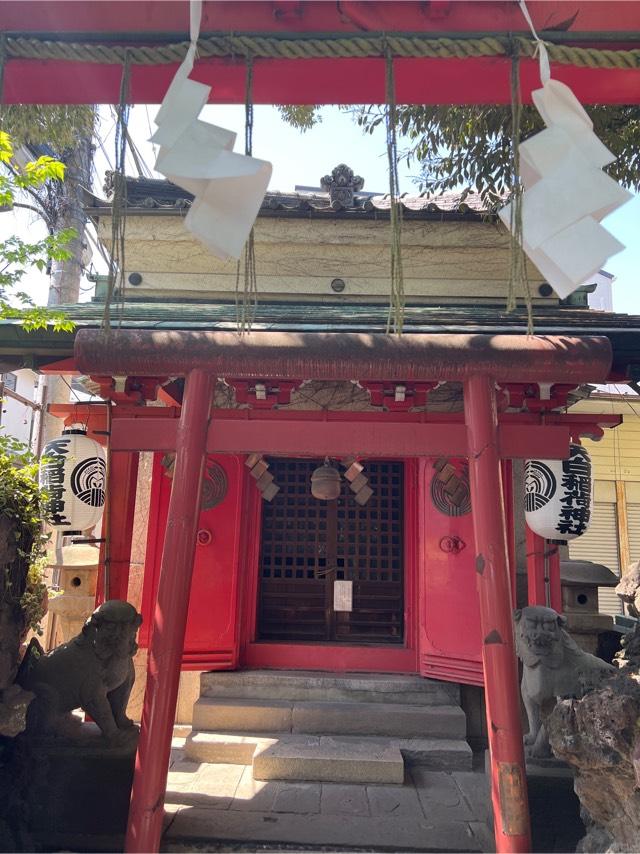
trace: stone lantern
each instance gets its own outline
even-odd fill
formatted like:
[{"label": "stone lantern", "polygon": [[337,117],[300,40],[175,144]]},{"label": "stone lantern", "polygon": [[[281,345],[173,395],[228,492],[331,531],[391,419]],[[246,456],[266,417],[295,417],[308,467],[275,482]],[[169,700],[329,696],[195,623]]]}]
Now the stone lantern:
[{"label": "stone lantern", "polygon": [[49,612],[57,616],[64,643],[69,641],[80,632],[86,620],[94,610],[99,560],[99,548],[83,543],[62,547],[63,562],[55,567],[60,570],[60,586],[63,592],[49,599]]},{"label": "stone lantern", "polygon": [[576,642],[587,652],[595,654],[598,646],[598,634],[613,630],[613,620],[611,616],[598,612],[598,587],[615,587],[619,580],[615,573],[602,564],[580,560],[561,560],[560,565],[563,612],[567,619],[567,629]]}]

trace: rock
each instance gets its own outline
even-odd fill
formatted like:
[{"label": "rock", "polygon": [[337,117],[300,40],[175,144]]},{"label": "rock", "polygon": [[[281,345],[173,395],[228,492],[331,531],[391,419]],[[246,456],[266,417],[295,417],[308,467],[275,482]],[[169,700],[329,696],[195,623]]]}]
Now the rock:
[{"label": "rock", "polygon": [[639,754],[640,736],[637,723],[640,718],[640,676],[636,668],[628,666],[607,680],[604,686],[588,693],[583,698],[560,700],[547,719],[546,725],[550,743],[555,755],[568,763],[575,771],[574,789],[591,820],[587,834],[578,847],[578,851],[640,851],[640,792],[636,790],[637,783],[633,758]]},{"label": "rock", "polygon": [[15,737],[25,730],[27,710],[35,695],[31,692],[23,689],[19,685],[14,684],[2,692],[0,699],[0,735],[11,738]]},{"label": "rock", "polygon": [[615,589],[617,595],[627,607],[629,615],[637,618],[640,617],[640,561],[638,561],[628,567]]}]

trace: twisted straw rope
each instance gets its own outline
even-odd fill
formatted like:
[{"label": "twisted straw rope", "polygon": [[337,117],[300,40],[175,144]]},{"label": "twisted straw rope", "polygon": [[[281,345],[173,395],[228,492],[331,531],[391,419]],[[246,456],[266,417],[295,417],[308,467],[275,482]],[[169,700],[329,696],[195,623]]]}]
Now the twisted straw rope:
[{"label": "twisted straw rope", "polygon": [[[523,37],[445,38],[427,38],[419,36],[359,36],[291,39],[229,33],[205,36],[199,40],[198,49],[200,58],[222,57],[284,58],[289,59],[326,58],[381,57],[387,48],[395,57],[462,58],[481,56],[510,56],[516,42],[521,56],[534,57],[535,43]],[[153,46],[137,45],[131,46],[84,43],[6,36],[6,59],[62,60],[104,64],[123,64],[126,55],[132,64],[153,65],[181,62],[189,46],[189,41]],[[616,50],[589,48],[546,43],[550,59],[554,62],[582,67],[601,68],[636,69],[640,67],[640,49]]]}]

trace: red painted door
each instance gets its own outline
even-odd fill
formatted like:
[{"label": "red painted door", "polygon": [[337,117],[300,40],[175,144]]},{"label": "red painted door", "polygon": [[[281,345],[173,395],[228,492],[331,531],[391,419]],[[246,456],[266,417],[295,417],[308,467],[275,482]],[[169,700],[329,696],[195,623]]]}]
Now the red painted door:
[{"label": "red painted door", "polygon": [[420,459],[418,475],[419,483],[419,535],[418,546],[420,622],[419,635],[419,661],[421,674],[428,677],[471,684],[482,684],[481,642],[479,611],[475,574],[475,551],[467,465],[466,459]]},{"label": "red painted door", "polygon": [[[183,659],[183,669],[228,669],[236,666],[238,654],[238,587],[243,465],[238,457],[225,455],[207,457],[202,497],[202,511],[199,518],[198,537]],[[156,455],[154,467],[143,598],[144,630],[141,634],[141,645],[147,646],[158,581],[171,484],[166,468],[161,463],[162,455]]]}]

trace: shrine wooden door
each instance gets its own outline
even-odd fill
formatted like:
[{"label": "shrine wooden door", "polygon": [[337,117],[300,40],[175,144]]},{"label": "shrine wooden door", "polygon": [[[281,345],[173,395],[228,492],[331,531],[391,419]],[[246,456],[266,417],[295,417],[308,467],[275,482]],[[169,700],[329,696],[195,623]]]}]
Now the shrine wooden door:
[{"label": "shrine wooden door", "polygon": [[340,495],[335,501],[321,501],[311,495],[310,484],[312,471],[323,462],[319,460],[272,458],[269,468],[281,489],[271,503],[265,503],[263,509],[259,568],[258,639],[263,641],[314,642],[339,642],[357,644],[403,644],[404,637],[403,530],[403,466],[402,462],[378,461],[365,462],[365,473],[374,492],[364,506],[359,505],[344,478]]}]

